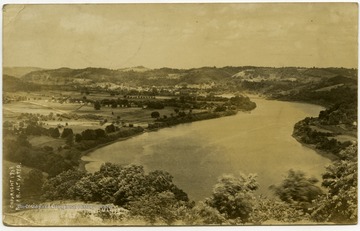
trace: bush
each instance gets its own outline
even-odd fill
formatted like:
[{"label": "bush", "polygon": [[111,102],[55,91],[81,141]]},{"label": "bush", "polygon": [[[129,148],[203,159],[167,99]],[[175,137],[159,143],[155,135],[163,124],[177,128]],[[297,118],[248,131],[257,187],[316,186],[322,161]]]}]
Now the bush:
[{"label": "bush", "polygon": [[228,222],[227,221],[223,215],[216,209],[212,207],[201,201],[197,204],[197,205],[190,210],[188,209],[183,217],[184,222],[186,222],[186,225],[220,225],[225,224]]},{"label": "bush", "polygon": [[260,225],[266,222],[275,222],[273,221],[284,223],[292,223],[301,221],[305,221],[310,222],[310,215],[303,212],[303,211],[296,208],[290,204],[282,201],[278,201],[273,199],[269,199],[261,196],[255,202],[253,211],[250,216],[249,221],[250,222],[256,225]]},{"label": "bush", "polygon": [[178,219],[177,213],[177,209],[182,206],[182,203],[178,201],[173,193],[168,191],[163,192],[154,194],[145,194],[136,200],[129,203],[128,208],[132,216],[139,216],[143,218],[143,219],[151,224],[160,223],[164,223],[170,225],[174,223]]},{"label": "bush", "polygon": [[101,105],[99,101],[96,101],[94,104],[94,109],[96,110],[100,110],[101,109]]},{"label": "bush", "polygon": [[283,201],[288,203],[295,204],[300,208],[307,209],[312,206],[311,204],[313,200],[319,197],[323,193],[320,187],[316,186],[316,183],[319,181],[315,178],[307,178],[303,172],[299,171],[295,171],[291,169],[288,171],[288,175],[278,187],[273,185],[269,187],[274,191],[275,195],[279,197]]},{"label": "bush", "polygon": [[323,195],[322,197],[315,201],[315,208],[311,215],[314,220],[320,222],[331,222],[353,224],[357,223],[358,201],[357,195],[358,181],[358,172],[357,165],[358,167],[357,152],[357,144],[353,144],[340,153],[340,158],[327,167],[324,175],[323,173],[323,180],[322,185],[328,189],[328,193]]},{"label": "bush", "polygon": [[155,111],[151,113],[151,118],[159,118],[160,117],[160,113],[157,111]]},{"label": "bush", "polygon": [[254,197],[253,192],[258,189],[258,184],[256,181],[256,176],[250,174],[248,177],[242,174],[238,177],[231,175],[224,175],[218,179],[218,183],[214,187],[212,195],[210,198],[206,199],[206,204],[216,209],[228,219],[235,220],[236,224],[238,222],[243,223],[247,222],[252,211],[254,202]]}]

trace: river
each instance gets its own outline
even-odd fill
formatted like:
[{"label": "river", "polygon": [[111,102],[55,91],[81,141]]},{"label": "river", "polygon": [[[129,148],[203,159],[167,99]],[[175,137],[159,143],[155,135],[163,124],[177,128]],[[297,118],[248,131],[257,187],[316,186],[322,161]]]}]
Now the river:
[{"label": "river", "polygon": [[142,134],[124,141],[114,143],[96,150],[83,157],[84,161],[92,161],[84,167],[90,172],[97,171],[102,163],[107,162],[126,164],[136,164],[143,165],[146,171],[161,170],[167,171],[174,177],[173,182],[186,192],[193,201],[201,200],[210,195],[218,177],[223,174],[256,173],[260,184],[259,193],[266,195],[271,195],[268,187],[273,184],[279,184],[289,169],[304,171],[309,176],[313,176],[321,180],[321,176],[330,160],[318,154],[313,150],[302,145],[291,136],[294,124],[307,116],[317,116],[322,107],[315,105],[300,103],[275,101],[256,98],[251,98],[257,104],[257,108],[250,113],[239,112],[238,115],[180,125]]}]

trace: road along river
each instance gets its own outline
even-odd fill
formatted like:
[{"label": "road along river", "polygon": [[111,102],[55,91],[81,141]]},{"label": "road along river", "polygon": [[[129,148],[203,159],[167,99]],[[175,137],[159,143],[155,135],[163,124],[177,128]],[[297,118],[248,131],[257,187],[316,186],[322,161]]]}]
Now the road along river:
[{"label": "road along river", "polygon": [[273,184],[279,184],[289,169],[302,170],[309,176],[314,176],[320,180],[325,166],[329,164],[330,160],[318,154],[313,150],[302,145],[291,136],[294,124],[308,116],[316,117],[323,108],[316,105],[251,98],[257,104],[257,108],[250,113],[239,112],[238,115],[180,125],[153,132],[148,132],[124,141],[114,143],[96,150],[83,157],[84,161],[92,161],[84,167],[90,172],[97,171],[102,163],[109,162],[123,164],[134,164],[143,165],[146,171],[161,170],[167,171],[174,177],[173,182],[186,192],[193,201],[201,200],[210,195],[218,177],[223,174],[254,173],[258,174],[258,181],[260,185],[259,192],[265,195],[271,195],[268,187]]}]

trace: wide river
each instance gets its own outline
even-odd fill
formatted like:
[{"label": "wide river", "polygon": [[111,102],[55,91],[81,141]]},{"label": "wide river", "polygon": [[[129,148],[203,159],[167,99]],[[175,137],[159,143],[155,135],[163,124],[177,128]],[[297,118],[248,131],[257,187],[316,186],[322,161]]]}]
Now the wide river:
[{"label": "wide river", "polygon": [[322,107],[309,104],[275,101],[256,98],[251,98],[257,104],[257,108],[250,113],[239,112],[238,115],[180,125],[153,132],[148,132],[124,141],[114,143],[96,150],[83,157],[83,160],[92,161],[84,167],[90,172],[97,171],[102,163],[109,162],[123,164],[134,164],[143,165],[146,171],[164,170],[170,173],[174,178],[174,183],[186,192],[193,201],[201,200],[210,195],[218,177],[223,174],[256,173],[260,184],[259,193],[266,195],[271,195],[268,187],[273,184],[279,184],[289,169],[304,171],[309,177],[314,176],[320,180],[325,166],[329,164],[330,160],[319,155],[315,151],[304,146],[295,140],[292,136],[293,127],[296,122],[308,116],[317,116]]}]

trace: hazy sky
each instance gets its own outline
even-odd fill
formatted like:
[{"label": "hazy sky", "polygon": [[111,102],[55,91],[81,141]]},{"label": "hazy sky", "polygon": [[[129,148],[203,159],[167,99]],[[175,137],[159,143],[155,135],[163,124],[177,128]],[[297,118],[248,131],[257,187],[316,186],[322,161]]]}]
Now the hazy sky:
[{"label": "hazy sky", "polygon": [[117,68],[141,65],[152,68],[164,67],[185,68],[208,66],[240,66],[244,65],[265,66],[280,66],[357,67],[358,12],[356,3],[332,3],[246,4],[144,4],[90,5],[9,5],[4,8],[3,17],[3,66],[32,66],[48,68],[69,67],[73,68],[96,67]]}]

